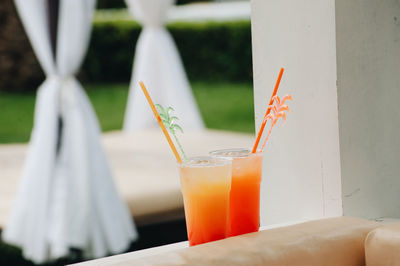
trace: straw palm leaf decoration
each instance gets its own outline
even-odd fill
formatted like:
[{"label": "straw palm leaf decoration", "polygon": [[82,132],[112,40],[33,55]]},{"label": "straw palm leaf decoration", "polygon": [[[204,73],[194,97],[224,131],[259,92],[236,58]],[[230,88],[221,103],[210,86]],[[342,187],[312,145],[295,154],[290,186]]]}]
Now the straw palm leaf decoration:
[{"label": "straw palm leaf decoration", "polygon": [[183,134],[183,129],[175,122],[179,120],[180,119],[176,116],[172,116],[171,114],[175,110],[171,107],[164,108],[162,105],[158,104],[154,104],[159,114],[162,121],[165,126],[170,132],[174,138],[183,156],[184,160],[188,160],[182,146],[177,137],[176,133],[179,131]]},{"label": "straw palm leaf decoration", "polygon": [[290,96],[289,94],[280,99],[280,97],[276,95],[272,98],[274,104],[269,106],[270,107],[272,112],[269,114],[264,118],[264,122],[266,122],[269,118],[271,121],[271,126],[269,131],[263,144],[262,149],[263,150],[265,146],[272,131],[272,129],[281,117],[282,117],[285,122],[286,120],[286,113],[284,112],[289,112],[289,107],[284,103],[288,100],[292,100],[291,94]]}]

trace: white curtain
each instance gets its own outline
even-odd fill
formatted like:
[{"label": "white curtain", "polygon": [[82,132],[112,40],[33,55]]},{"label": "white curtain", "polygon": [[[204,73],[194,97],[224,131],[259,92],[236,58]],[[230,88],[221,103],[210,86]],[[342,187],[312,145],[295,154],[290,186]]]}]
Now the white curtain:
[{"label": "white curtain", "polygon": [[179,124],[185,129],[202,129],[204,126],[201,116],[194,98],[175,44],[169,32],[165,29],[164,24],[166,17],[167,10],[174,4],[174,0],[125,0],[134,18],[140,22],[143,26],[143,30],[138,40],[136,48],[133,70],[127,107],[125,115],[124,126],[124,131],[134,131],[153,126],[157,123],[138,84],[139,81],[143,81],[147,87],[155,103],[173,107],[180,119]]},{"label": "white curtain", "polygon": [[[88,44],[95,4],[95,0],[60,0],[56,60],[54,60],[51,49],[47,11],[47,0],[15,0],[16,6],[38,59],[46,74],[47,78],[38,90],[36,103],[34,124],[28,153],[22,178],[12,211],[3,234],[4,241],[21,247],[25,257],[37,263],[41,263],[67,255],[71,247],[82,249],[86,257],[99,257],[124,251],[137,236],[136,230],[128,210],[117,193],[100,140],[100,132],[97,118],[83,89],[74,76],[80,66]],[[60,148],[57,153],[58,121],[59,115],[63,120]]]}]

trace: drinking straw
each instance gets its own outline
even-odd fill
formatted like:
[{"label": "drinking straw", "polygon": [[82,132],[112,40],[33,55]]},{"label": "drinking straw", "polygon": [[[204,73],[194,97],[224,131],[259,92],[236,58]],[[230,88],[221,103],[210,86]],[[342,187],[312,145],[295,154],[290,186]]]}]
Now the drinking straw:
[{"label": "drinking straw", "polygon": [[162,121],[160,116],[157,111],[151,98],[143,82],[141,80],[139,83],[148,102],[165,136],[176,158],[179,163],[182,163],[182,161],[173,142],[172,141],[166,128]]},{"label": "drinking straw", "polygon": [[256,153],[262,134],[267,122],[265,118],[270,112],[271,110],[271,106],[273,103],[273,98],[276,94],[281,80],[283,74],[284,68],[281,68],[279,74],[278,78],[275,85],[271,98],[269,103],[268,108],[266,112],[261,126],[258,133],[257,138],[253,147],[252,152],[252,153]]}]

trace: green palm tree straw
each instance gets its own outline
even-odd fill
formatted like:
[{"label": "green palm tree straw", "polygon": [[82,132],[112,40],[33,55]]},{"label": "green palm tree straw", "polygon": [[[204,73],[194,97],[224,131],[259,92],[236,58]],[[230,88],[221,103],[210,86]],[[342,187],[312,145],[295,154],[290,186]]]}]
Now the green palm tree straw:
[{"label": "green palm tree straw", "polygon": [[183,134],[183,129],[175,122],[180,119],[176,116],[172,116],[171,113],[175,110],[171,107],[164,108],[159,104],[155,104],[156,109],[159,113],[161,119],[166,128],[167,128],[174,138],[178,147],[181,152],[183,156],[184,161],[186,161],[187,157],[179,140],[177,137],[176,132],[179,131]]}]

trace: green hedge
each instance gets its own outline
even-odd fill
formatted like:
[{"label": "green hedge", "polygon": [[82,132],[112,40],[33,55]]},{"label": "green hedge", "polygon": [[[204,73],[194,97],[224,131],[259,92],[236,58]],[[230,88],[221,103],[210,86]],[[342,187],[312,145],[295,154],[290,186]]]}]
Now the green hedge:
[{"label": "green hedge", "polygon": [[107,9],[122,8],[126,8],[126,5],[124,0],[98,0],[97,3],[97,8],[100,9]]},{"label": "green hedge", "polygon": [[[218,80],[231,81],[252,81],[251,34],[250,21],[236,21],[232,22],[176,22],[168,25],[168,28],[176,42],[189,78],[193,80],[204,80],[214,81]],[[133,21],[121,20],[117,21],[97,20],[94,24],[92,39],[80,77],[84,80],[91,82],[129,82],[131,75],[131,70],[136,42],[141,30],[140,25]]]},{"label": "green hedge", "polygon": [[[121,8],[125,8],[126,6],[125,1],[123,0],[98,0],[97,3],[97,8],[100,9],[108,9]],[[178,5],[186,4],[196,2],[205,2],[210,0],[177,0],[176,3]]]}]

